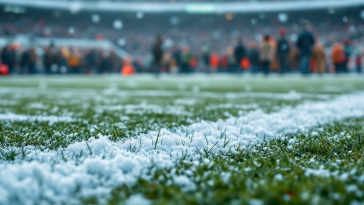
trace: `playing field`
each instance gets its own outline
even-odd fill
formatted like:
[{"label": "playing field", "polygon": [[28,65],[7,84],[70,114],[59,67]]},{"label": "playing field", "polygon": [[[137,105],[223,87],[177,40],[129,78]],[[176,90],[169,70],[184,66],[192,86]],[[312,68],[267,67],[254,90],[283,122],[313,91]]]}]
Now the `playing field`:
[{"label": "playing field", "polygon": [[60,76],[12,77],[0,78],[0,204],[190,204],[250,204],[254,205],[273,204],[364,204],[364,76],[324,76],[302,77],[297,75],[264,77],[256,76],[203,75],[187,76],[162,76],[158,78],[147,75],[127,78],[116,76]]}]

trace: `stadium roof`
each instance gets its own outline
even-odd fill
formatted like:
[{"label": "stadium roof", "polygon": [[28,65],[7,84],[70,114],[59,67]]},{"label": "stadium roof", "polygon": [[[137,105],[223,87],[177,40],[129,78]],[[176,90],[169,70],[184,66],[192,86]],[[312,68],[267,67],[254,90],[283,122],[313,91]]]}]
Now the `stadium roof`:
[{"label": "stadium roof", "polygon": [[273,2],[233,2],[201,3],[166,3],[120,2],[98,1],[94,2],[86,1],[71,1],[49,0],[0,0],[0,5],[9,5],[29,7],[37,8],[70,10],[71,12],[88,11],[112,11],[135,12],[176,12],[199,13],[215,13],[238,12],[244,13],[257,12],[282,11],[306,10],[313,9],[319,9],[343,7],[347,7],[364,6],[364,0],[293,0]]}]

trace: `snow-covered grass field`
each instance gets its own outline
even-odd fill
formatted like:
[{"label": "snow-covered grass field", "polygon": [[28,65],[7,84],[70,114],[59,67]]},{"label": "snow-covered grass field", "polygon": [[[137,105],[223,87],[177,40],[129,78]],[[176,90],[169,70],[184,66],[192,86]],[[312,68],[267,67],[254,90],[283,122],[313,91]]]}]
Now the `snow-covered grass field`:
[{"label": "snow-covered grass field", "polygon": [[364,204],[364,76],[315,76],[311,77],[289,76],[264,78],[257,76],[248,77],[216,75],[192,76],[164,76],[157,78],[150,76],[138,76],[127,78],[108,76],[101,77],[83,76],[16,77],[0,78],[0,204],[202,204]]}]

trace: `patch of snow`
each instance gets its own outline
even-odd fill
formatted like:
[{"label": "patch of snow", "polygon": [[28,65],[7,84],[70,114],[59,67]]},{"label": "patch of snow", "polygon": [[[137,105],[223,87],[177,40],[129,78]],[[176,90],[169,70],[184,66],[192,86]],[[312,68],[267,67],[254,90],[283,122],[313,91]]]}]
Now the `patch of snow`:
[{"label": "patch of snow", "polygon": [[150,205],[152,204],[150,200],[144,198],[143,195],[139,194],[137,194],[132,196],[126,201],[126,205]]},{"label": "patch of snow", "polygon": [[70,122],[77,121],[77,120],[67,116],[40,116],[42,115],[36,116],[25,115],[19,114],[8,113],[6,114],[0,114],[0,120],[13,121],[40,121],[42,122],[47,121],[51,124],[58,122]]},{"label": "patch of snow", "polygon": [[[250,112],[246,115],[213,122],[204,121],[192,124],[187,127],[176,128],[172,131],[165,129],[160,130],[159,138],[156,130],[135,138],[119,142],[108,141],[108,136],[99,135],[97,139],[79,142],[70,145],[66,148],[55,151],[41,151],[30,146],[24,148],[29,154],[23,159],[19,154],[14,162],[0,162],[0,202],[18,204],[67,203],[71,201],[77,204],[77,200],[93,196],[102,199],[107,198],[113,189],[122,185],[133,185],[139,177],[150,179],[148,167],[154,165],[156,169],[172,168],[175,162],[185,155],[187,159],[198,160],[203,152],[202,148],[208,149],[212,153],[236,152],[235,148],[239,145],[243,146],[275,138],[284,133],[295,133],[301,131],[306,131],[320,125],[342,120],[346,118],[364,116],[364,94],[353,94],[349,95],[343,95],[325,102],[305,103],[294,108],[286,108],[278,112],[267,114],[259,110]],[[0,114],[0,120],[21,120],[38,119],[52,121],[63,120],[68,121],[74,119],[51,116],[31,116],[8,114]],[[171,174],[175,183],[183,187],[193,187],[193,182],[186,176],[177,175],[174,170]],[[305,175],[327,177],[333,174],[321,167],[319,170],[306,169]],[[210,167],[214,164],[206,158],[203,163]],[[250,200],[250,204],[259,204],[259,201]],[[130,147],[136,147],[135,152],[130,151]]]}]

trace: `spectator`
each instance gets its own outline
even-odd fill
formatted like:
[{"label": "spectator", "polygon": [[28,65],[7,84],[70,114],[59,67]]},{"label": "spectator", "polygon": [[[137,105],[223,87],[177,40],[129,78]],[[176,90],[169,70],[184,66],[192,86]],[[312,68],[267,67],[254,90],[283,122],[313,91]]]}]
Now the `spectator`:
[{"label": "spectator", "polygon": [[224,51],[221,55],[220,66],[221,70],[219,71],[223,72],[227,72],[228,70],[228,54],[225,52]]},{"label": "spectator", "polygon": [[290,51],[290,46],[288,41],[285,35],[286,33],[285,29],[284,28],[280,28],[279,30],[279,34],[280,38],[277,41],[277,50],[276,52],[279,64],[279,73],[283,74],[289,71],[288,64],[289,55]]},{"label": "spectator", "polygon": [[153,56],[153,60],[152,71],[153,72],[157,74],[161,71],[162,62],[163,58],[163,52],[164,54],[162,47],[163,41],[161,36],[159,35],[157,35],[155,40],[155,44],[153,46],[152,52]]},{"label": "spectator", "polygon": [[220,64],[220,59],[218,54],[216,53],[212,53],[210,57],[210,72],[215,73],[218,71]]},{"label": "spectator", "polygon": [[203,42],[201,48],[202,55],[204,67],[203,71],[208,72],[210,63],[210,44],[206,43],[208,42]]},{"label": "spectator", "polygon": [[350,57],[352,54],[352,49],[350,43],[351,42],[347,39],[346,38],[343,42],[344,49],[345,55],[345,60],[343,64],[343,72],[348,72],[348,63],[350,59]]},{"label": "spectator", "polygon": [[182,59],[181,61],[182,52],[179,46],[180,45],[175,45],[175,49],[174,49],[175,51],[173,53],[173,58],[174,62],[172,63],[171,68],[173,69],[173,73],[177,73],[177,70],[180,69],[181,69]]},{"label": "spectator", "polygon": [[229,48],[227,51],[227,56],[228,66],[228,70],[231,74],[232,73],[235,71],[236,60],[235,59],[234,52],[234,48]]},{"label": "spectator", "polygon": [[186,46],[185,45],[182,49],[181,60],[181,73],[189,73],[190,66],[190,62],[191,58],[192,57],[188,47]]},{"label": "spectator", "polygon": [[314,37],[310,31],[310,26],[308,23],[304,23],[303,25],[303,29],[298,38],[297,42],[297,46],[299,50],[300,58],[300,67],[302,74],[309,74],[310,72],[310,63],[312,52],[312,48],[315,43]]},{"label": "spectator", "polygon": [[246,52],[245,47],[244,47],[241,39],[238,39],[238,43],[235,49],[234,56],[235,56],[236,64],[236,71],[240,70],[240,66],[242,61],[246,56]]},{"label": "spectator", "polygon": [[318,41],[317,42],[313,49],[312,57],[314,61],[314,72],[319,74],[327,72],[326,71],[326,65],[325,61],[326,57],[325,50],[322,43]]},{"label": "spectator", "polygon": [[102,74],[110,73],[112,71],[113,67],[113,60],[112,60],[110,52],[106,51],[104,53],[103,51],[102,58],[100,64],[100,69],[99,73],[104,73]]},{"label": "spectator", "polygon": [[54,49],[54,45],[52,44],[51,43],[50,47],[47,47],[43,56],[43,64],[45,69],[45,73],[48,74],[52,74],[50,73],[55,72],[55,70],[51,71],[52,66],[54,68],[56,64],[56,57]]},{"label": "spectator", "polygon": [[75,74],[79,74],[82,73],[82,69],[81,64],[82,64],[81,60],[81,56],[79,50],[75,48],[72,48],[71,50],[71,54],[69,58],[68,59],[68,65],[71,71],[71,73]]},{"label": "spectator", "polygon": [[337,44],[333,46],[332,51],[332,60],[334,64],[336,73],[344,73],[345,71],[345,62],[346,60],[344,47],[342,43],[337,43]]},{"label": "spectator", "polygon": [[1,60],[3,64],[7,65],[10,74],[11,74],[15,72],[16,60],[15,52],[12,50],[12,46],[11,45],[7,45],[3,50],[1,54]]},{"label": "spectator", "polygon": [[59,50],[57,58],[58,65],[60,72],[61,73],[65,73],[69,72],[67,63],[69,58],[70,58],[70,52],[67,47],[63,47]]},{"label": "spectator", "polygon": [[251,66],[251,71],[253,74],[258,72],[259,70],[260,64],[259,55],[259,51],[255,42],[251,42],[250,44],[249,59]]},{"label": "spectator", "polygon": [[270,36],[268,35],[267,34],[264,38],[262,43],[260,47],[260,59],[262,67],[263,73],[266,75],[268,75],[270,71],[270,65],[271,63],[274,59],[274,49],[270,41]]},{"label": "spectator", "polygon": [[[121,60],[116,54],[114,51],[110,50],[109,53],[110,51],[110,59],[112,63],[112,66],[111,73],[119,73],[121,70],[122,65],[121,64]],[[132,61],[132,59],[129,60]],[[131,63],[132,62],[128,63],[131,64]],[[135,68],[134,69],[135,71]]]},{"label": "spectator", "polygon": [[29,49],[24,51],[21,55],[21,64],[20,62],[21,68],[21,73],[26,74],[35,74],[36,70],[37,55],[34,48],[33,47]]},{"label": "spectator", "polygon": [[357,73],[361,73],[362,71],[362,64],[363,60],[362,62],[363,58],[364,55],[363,54],[363,51],[361,54],[357,56],[356,63]]},{"label": "spectator", "polygon": [[85,55],[84,60],[86,69],[88,73],[97,73],[98,69],[98,67],[100,59],[99,53],[95,50],[97,49],[92,49]]}]

